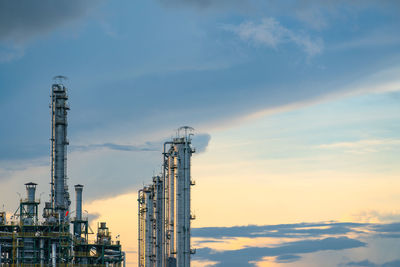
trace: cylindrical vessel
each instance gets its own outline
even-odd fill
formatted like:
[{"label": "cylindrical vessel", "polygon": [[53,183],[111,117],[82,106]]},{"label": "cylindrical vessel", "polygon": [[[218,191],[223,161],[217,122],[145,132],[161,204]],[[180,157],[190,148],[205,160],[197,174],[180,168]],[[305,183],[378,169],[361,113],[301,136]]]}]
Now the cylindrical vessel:
[{"label": "cylindrical vessel", "polygon": [[175,169],[174,154],[173,150],[169,155],[168,162],[169,160],[168,166],[169,188],[169,227],[170,245],[170,249],[169,253],[171,257],[175,251],[175,237],[174,239],[175,231],[174,226],[175,210]]},{"label": "cylindrical vessel", "polygon": [[177,159],[177,198],[177,247],[177,266],[181,266],[190,267],[190,160],[192,151],[190,145],[190,141],[187,136],[184,137],[175,139],[176,144],[175,148],[178,154]]},{"label": "cylindrical vessel", "polygon": [[67,141],[67,112],[68,108],[67,103],[68,98],[66,88],[60,84],[54,84],[52,88],[52,162],[52,180],[53,186],[52,190],[53,202],[53,208],[59,213],[60,219],[64,219],[66,211],[69,209],[70,202],[66,180],[66,155],[68,142]]},{"label": "cylindrical vessel", "polygon": [[164,251],[163,247],[164,241],[164,204],[164,185],[163,181],[159,175],[154,178],[154,186],[156,202],[155,209],[155,229],[156,231],[155,236],[156,240],[155,249],[156,262],[155,267],[162,267],[164,260]]},{"label": "cylindrical vessel", "polygon": [[153,262],[154,248],[154,234],[153,229],[154,229],[153,225],[154,221],[154,212],[153,203],[154,205],[153,198],[154,192],[152,187],[145,187],[144,189],[145,201],[146,212],[145,219],[145,267],[150,266],[152,266]]},{"label": "cylindrical vessel", "polygon": [[35,198],[36,188],[37,184],[35,183],[30,182],[25,184],[27,193],[27,197],[28,205],[27,207],[28,211],[28,215],[31,219],[32,218],[35,216]]},{"label": "cylindrical vessel", "polygon": [[82,199],[83,185],[77,184],[76,186],[75,184],[76,201],[76,220],[82,220]]}]

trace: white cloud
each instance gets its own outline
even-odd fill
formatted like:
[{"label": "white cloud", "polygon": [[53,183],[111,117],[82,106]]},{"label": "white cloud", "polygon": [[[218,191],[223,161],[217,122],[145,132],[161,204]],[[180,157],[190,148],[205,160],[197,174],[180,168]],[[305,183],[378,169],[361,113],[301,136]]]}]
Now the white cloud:
[{"label": "white cloud", "polygon": [[399,222],[400,220],[400,211],[383,212],[375,210],[366,210],[353,215],[354,220],[358,222],[367,223],[388,223]]},{"label": "white cloud", "polygon": [[382,150],[386,150],[391,148],[391,147],[400,145],[400,140],[394,139],[370,139],[368,140],[360,140],[352,142],[340,142],[328,144],[322,144],[316,147],[322,149],[335,149],[344,150],[345,152],[361,154],[363,153],[378,152]]},{"label": "white cloud", "polygon": [[237,26],[233,25],[225,25],[223,29],[233,32],[238,35],[241,40],[257,45],[264,45],[272,48],[276,48],[280,45],[288,43],[294,43],[305,51],[310,57],[321,53],[323,49],[323,41],[319,38],[311,38],[306,32],[295,32],[281,25],[278,21],[273,18],[263,18],[260,23],[249,21],[244,22]]},{"label": "white cloud", "polygon": [[25,52],[23,47],[20,45],[14,45],[10,46],[0,45],[0,63],[5,63],[22,58],[23,57]]}]

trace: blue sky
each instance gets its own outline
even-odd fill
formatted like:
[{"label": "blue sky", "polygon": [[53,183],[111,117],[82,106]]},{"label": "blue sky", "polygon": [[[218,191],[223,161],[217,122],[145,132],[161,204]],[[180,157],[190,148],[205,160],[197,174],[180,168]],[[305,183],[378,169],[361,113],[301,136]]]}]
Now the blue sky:
[{"label": "blue sky", "polygon": [[[31,2],[5,0],[0,3],[0,114],[0,196],[8,211],[12,211],[24,184],[28,179],[38,181],[40,192],[48,192],[50,135],[49,96],[53,75],[67,75],[71,110],[69,114],[69,166],[70,188],[77,182],[85,184],[85,196],[88,202],[117,199],[125,194],[132,194],[160,168],[161,143],[173,135],[178,126],[191,125],[198,131],[194,142],[200,152],[193,159],[193,175],[198,182],[194,195],[194,208],[199,215],[194,227],[249,225],[265,225],[336,220],[341,222],[368,223],[393,223],[399,220],[400,191],[396,189],[399,175],[400,67],[399,2],[394,0],[375,1],[253,0],[214,0],[84,1],[72,0]],[[235,215],[235,207],[243,207],[239,197],[242,188],[250,189],[256,185],[257,194],[245,193],[243,197],[255,205],[241,216]],[[368,261],[377,265],[397,259],[352,259],[349,252],[348,260],[339,263]],[[215,200],[205,197],[211,192],[218,194],[223,190],[223,194]],[[296,263],[313,261],[304,257],[293,257]],[[258,214],[260,209],[269,211],[270,217]],[[135,251],[135,243],[127,247]]]}]

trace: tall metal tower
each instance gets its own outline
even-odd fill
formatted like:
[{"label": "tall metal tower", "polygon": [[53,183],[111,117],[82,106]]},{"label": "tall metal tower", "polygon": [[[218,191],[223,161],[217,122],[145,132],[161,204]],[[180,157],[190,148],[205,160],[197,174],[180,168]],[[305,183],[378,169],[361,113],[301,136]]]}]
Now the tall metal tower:
[{"label": "tall metal tower", "polygon": [[180,128],[179,131],[184,130],[185,134],[182,136],[178,137],[173,140],[173,151],[176,156],[176,163],[177,171],[175,181],[176,179],[176,224],[175,228],[177,245],[176,243],[177,266],[190,266],[190,256],[191,252],[190,243],[190,222],[191,218],[190,203],[190,193],[191,179],[190,172],[191,156],[194,151],[191,147],[191,142],[190,133],[188,136],[188,131],[193,130],[192,128],[186,126]]},{"label": "tall metal tower", "polygon": [[[36,183],[31,182],[25,184],[27,193],[26,199],[20,199],[19,207],[7,223],[5,212],[0,212],[0,266],[45,266],[49,267],[78,266],[120,267],[123,261],[125,267],[125,256],[119,240],[113,241],[108,227],[105,222],[101,222],[97,230],[97,238],[95,242],[89,240],[88,235],[93,233],[89,226],[88,218],[82,215],[82,197],[83,185],[75,185],[76,199],[76,217],[71,221],[68,212],[70,204],[67,182],[66,166],[67,154],[67,113],[69,109],[67,102],[68,101],[67,90],[63,84],[64,76],[56,76],[51,92],[51,115],[52,119],[51,152],[51,200],[46,202],[42,213],[44,220],[38,219],[38,210],[40,203],[36,198]],[[73,234],[70,230],[71,223],[73,227]]]},{"label": "tall metal tower", "polygon": [[[191,216],[190,204],[191,186],[195,184],[192,182],[190,173],[191,157],[195,151],[191,145],[191,132],[193,128],[185,126],[178,129],[178,136],[170,141],[164,143],[163,162],[163,168],[162,177],[158,176],[153,178],[153,185],[145,187],[139,191],[139,267],[190,267],[190,256],[195,252],[191,248],[190,238],[191,220],[195,218]],[[153,227],[154,231],[148,231],[148,227]]]},{"label": "tall metal tower", "polygon": [[52,86],[51,105],[52,118],[51,157],[51,196],[52,208],[58,215],[60,220],[64,220],[71,203],[68,191],[67,178],[67,145],[69,144],[67,138],[67,114],[69,107],[67,102],[68,100],[67,89],[62,82],[67,78],[63,76],[55,76],[55,82]]}]

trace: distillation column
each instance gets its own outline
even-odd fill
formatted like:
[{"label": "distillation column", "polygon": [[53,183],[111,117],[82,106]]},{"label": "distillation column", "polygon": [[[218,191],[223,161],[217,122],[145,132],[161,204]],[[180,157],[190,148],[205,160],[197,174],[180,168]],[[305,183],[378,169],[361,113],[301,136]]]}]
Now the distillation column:
[{"label": "distillation column", "polygon": [[[192,128],[186,126],[178,129],[178,137],[169,142],[164,142],[163,163],[162,177],[158,176],[154,177],[152,186],[146,186],[138,192],[139,209],[138,214],[139,233],[138,234],[139,248],[138,253],[139,267],[190,267],[190,257],[193,252],[191,248],[190,240],[191,228],[191,184],[191,155],[195,152],[191,145],[191,134],[187,134]],[[179,130],[185,130],[185,135],[179,135]]]},{"label": "distillation column", "polygon": [[144,253],[145,241],[145,214],[146,210],[145,203],[145,195],[142,189],[138,191],[138,267],[144,267],[145,265],[145,257]]},{"label": "distillation column", "polygon": [[167,166],[166,170],[168,179],[168,200],[166,204],[166,208],[168,209],[168,217],[167,228],[168,226],[167,235],[168,240],[167,247],[167,260],[166,267],[172,266],[170,267],[176,266],[175,251],[175,222],[174,224],[175,218],[175,201],[176,197],[175,192],[175,153],[172,147],[168,153],[168,157],[166,162]]},{"label": "distillation column", "polygon": [[164,194],[164,182],[160,176],[153,177],[155,196],[155,267],[163,267],[164,259],[164,237],[165,231],[164,224],[165,220],[164,207],[165,203]]},{"label": "distillation column", "polygon": [[144,192],[145,200],[145,241],[144,239],[145,247],[145,267],[155,266],[154,265],[154,230],[153,232],[154,226],[154,200],[153,202],[154,195],[154,191],[152,187],[145,187],[143,191]]},{"label": "distillation column", "polygon": [[51,140],[52,146],[52,166],[51,170],[52,176],[52,207],[59,215],[60,220],[64,219],[66,213],[69,209],[70,202],[67,183],[66,181],[67,177],[66,173],[67,151],[67,147],[68,143],[67,138],[67,112],[69,108],[67,104],[68,97],[66,87],[60,83],[56,84],[53,84],[52,89],[51,103],[52,115],[52,136]]},{"label": "distillation column", "polygon": [[190,207],[190,188],[191,184],[190,169],[191,156],[194,151],[192,150],[190,137],[187,136],[174,139],[174,148],[177,153],[177,160],[176,191],[177,212],[176,216],[177,220],[176,224],[177,248],[177,266],[190,267],[190,256],[191,252],[190,243],[190,222],[191,218]]}]

